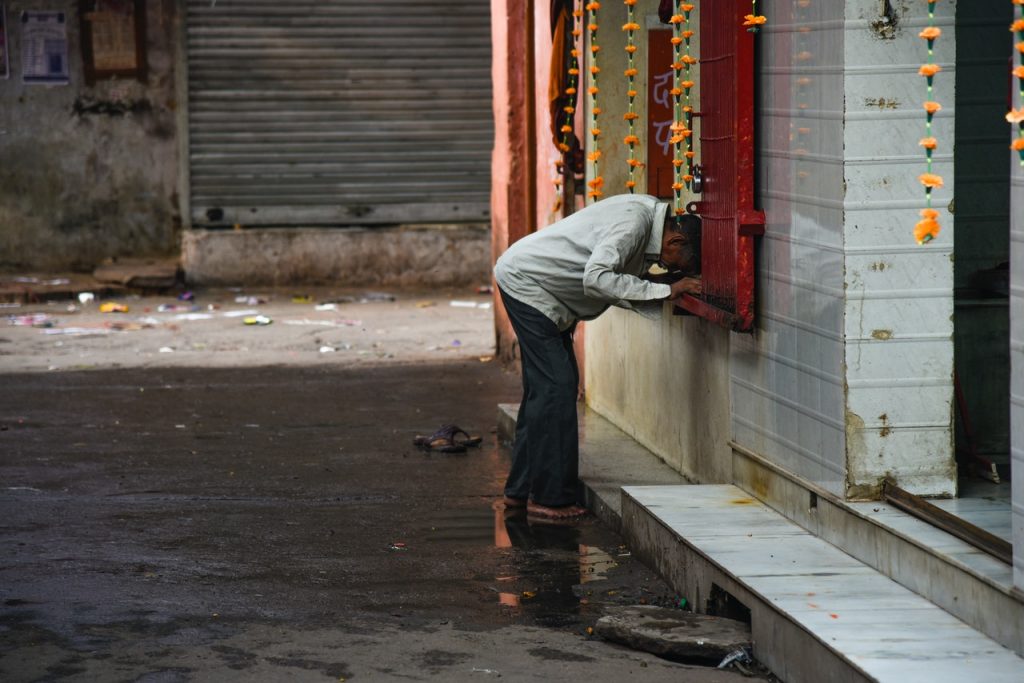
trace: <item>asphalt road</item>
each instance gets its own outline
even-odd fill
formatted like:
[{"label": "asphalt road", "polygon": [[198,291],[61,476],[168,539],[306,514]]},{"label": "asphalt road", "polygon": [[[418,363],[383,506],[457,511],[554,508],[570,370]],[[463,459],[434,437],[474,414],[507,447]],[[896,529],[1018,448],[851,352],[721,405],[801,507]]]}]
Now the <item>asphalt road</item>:
[{"label": "asphalt road", "polygon": [[[736,673],[674,663],[598,640],[587,632],[608,604],[672,604],[677,600],[668,587],[630,556],[621,539],[592,518],[573,525],[539,524],[496,508],[509,453],[494,441],[496,404],[518,397],[518,378],[489,361],[449,355],[442,361],[392,359],[381,365],[305,365],[220,368],[150,367],[0,374],[0,681],[66,680],[103,681],[555,680],[739,681]],[[483,447],[455,455],[425,453],[411,446],[412,437],[452,421],[484,436]]]}]

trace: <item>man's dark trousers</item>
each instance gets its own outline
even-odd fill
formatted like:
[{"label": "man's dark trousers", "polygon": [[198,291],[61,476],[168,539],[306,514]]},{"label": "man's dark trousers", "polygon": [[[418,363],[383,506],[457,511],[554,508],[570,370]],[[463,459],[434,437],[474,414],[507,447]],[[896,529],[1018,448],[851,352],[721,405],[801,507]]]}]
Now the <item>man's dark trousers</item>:
[{"label": "man's dark trousers", "polygon": [[535,308],[515,299],[499,288],[503,303],[519,342],[522,365],[523,397],[518,414],[511,470],[505,486],[505,496],[518,499],[531,499],[538,504],[551,507],[559,507],[576,504],[578,497],[578,433],[577,400],[579,376],[572,340],[573,327],[563,332],[547,317]]}]

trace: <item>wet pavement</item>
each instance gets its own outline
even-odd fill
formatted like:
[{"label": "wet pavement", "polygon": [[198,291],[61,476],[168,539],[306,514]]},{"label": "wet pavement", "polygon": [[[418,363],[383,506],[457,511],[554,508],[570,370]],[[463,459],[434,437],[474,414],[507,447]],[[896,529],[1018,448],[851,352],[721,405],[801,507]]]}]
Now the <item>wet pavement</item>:
[{"label": "wet pavement", "polygon": [[[631,556],[620,538],[592,518],[570,526],[539,523],[496,506],[509,456],[493,434],[497,403],[518,398],[517,376],[475,359],[368,367],[142,368],[0,375],[0,680],[99,680],[152,681],[220,680],[563,680],[573,676],[608,681],[639,674],[646,680],[736,681],[735,673],[685,666],[602,642],[587,633],[607,604],[676,604],[669,588]],[[411,445],[412,438],[451,420],[484,437],[483,446],[463,454],[424,453]]]}]

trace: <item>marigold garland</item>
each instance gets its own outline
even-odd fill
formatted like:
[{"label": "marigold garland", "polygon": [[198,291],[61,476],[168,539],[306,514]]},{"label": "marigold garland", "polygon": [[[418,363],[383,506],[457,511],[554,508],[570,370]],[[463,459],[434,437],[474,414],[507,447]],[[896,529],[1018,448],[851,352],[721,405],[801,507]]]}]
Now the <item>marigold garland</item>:
[{"label": "marigold garland", "polygon": [[[673,122],[670,127],[671,135],[670,142],[673,146],[673,159],[674,181],[672,185],[673,194],[673,206],[675,214],[680,215],[685,212],[682,200],[682,189],[690,187],[693,177],[694,157],[692,131],[693,110],[690,92],[695,85],[691,67],[699,61],[690,54],[692,37],[694,33],[691,27],[691,14],[696,6],[692,3],[675,1],[674,12],[669,21],[673,30],[671,41],[673,52],[673,86],[670,92],[673,97]],[[687,149],[683,153],[684,143]]]},{"label": "marigold garland", "polygon": [[[583,11],[576,6],[576,0],[573,0],[572,17],[573,15],[572,46],[570,53],[570,65],[568,69],[567,85],[564,91],[568,105],[564,107],[565,117],[564,122],[560,129],[563,134],[562,140],[557,147],[563,152],[563,156],[571,151],[570,138],[574,130],[573,126],[575,109],[574,105],[579,85],[579,52],[576,46],[576,39],[581,33],[579,26],[582,21]],[[571,167],[571,163],[563,161],[567,167]]]},{"label": "marigold garland", "polygon": [[1014,48],[1018,55],[1019,65],[1012,69],[1011,74],[1018,79],[1019,100],[1020,108],[1015,110],[1011,105],[1011,110],[1006,116],[1006,120],[1012,125],[1016,124],[1016,137],[1012,142],[1010,148],[1018,153],[1020,164],[1024,167],[1024,0],[1012,0],[1014,6],[1020,8],[1020,17],[1015,16],[1014,20],[1010,26],[1010,30],[1013,34],[1016,41]]},{"label": "marigold garland", "polygon": [[941,105],[933,100],[935,76],[941,71],[941,67],[934,63],[934,43],[941,35],[941,29],[935,26],[935,5],[938,0],[926,0],[928,4],[929,25],[919,33],[919,37],[927,42],[929,63],[922,65],[917,73],[927,80],[927,99],[923,105],[926,112],[926,136],[920,140],[919,145],[924,148],[926,156],[926,172],[918,177],[925,190],[926,200],[926,208],[920,212],[921,220],[915,224],[914,236],[918,244],[924,244],[936,238],[941,229],[938,219],[938,212],[932,208],[932,190],[943,186],[943,177],[932,173],[933,153],[938,144],[932,130],[934,115],[941,109]]},{"label": "marigold garland", "polygon": [[597,55],[601,48],[597,43],[598,15],[600,8],[600,3],[591,1],[584,6],[588,14],[588,25],[591,60],[589,69],[591,76],[591,85],[588,89],[591,105],[591,123],[592,151],[587,157],[592,165],[591,179],[587,183],[589,187],[588,197],[596,200],[603,196],[602,190],[604,183],[603,177],[599,173],[599,160],[602,155],[599,145],[600,129],[598,125],[598,117],[601,111],[598,105],[598,95],[599,91],[598,76],[600,72]]},{"label": "marigold garland", "polygon": [[755,33],[759,32],[759,27],[767,22],[767,18],[765,16],[757,14],[757,0],[752,0],[752,13],[745,16],[743,26],[747,28],[748,32]]},{"label": "marigold garland", "polygon": [[635,79],[638,73],[634,65],[634,55],[637,50],[634,33],[642,28],[635,20],[635,5],[637,0],[624,0],[627,10],[627,23],[622,26],[622,30],[626,32],[627,42],[625,49],[628,56],[627,68],[624,73],[628,80],[627,96],[628,100],[628,111],[623,117],[628,123],[629,130],[624,142],[629,148],[627,163],[628,167],[628,177],[625,184],[630,193],[634,193],[636,184],[635,173],[640,165],[636,158],[636,149],[639,139],[635,134],[635,124],[639,116],[635,110],[635,100],[638,93],[636,89]]}]

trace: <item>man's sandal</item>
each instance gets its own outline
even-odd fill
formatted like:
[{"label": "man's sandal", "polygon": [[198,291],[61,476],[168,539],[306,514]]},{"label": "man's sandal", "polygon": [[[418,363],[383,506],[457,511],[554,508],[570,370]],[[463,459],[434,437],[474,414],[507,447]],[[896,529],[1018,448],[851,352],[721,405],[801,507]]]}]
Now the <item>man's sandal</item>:
[{"label": "man's sandal", "polygon": [[467,447],[478,447],[482,441],[482,437],[472,435],[454,424],[444,424],[435,433],[429,436],[416,436],[413,440],[413,444],[426,450],[434,450],[447,453],[465,452]]}]

